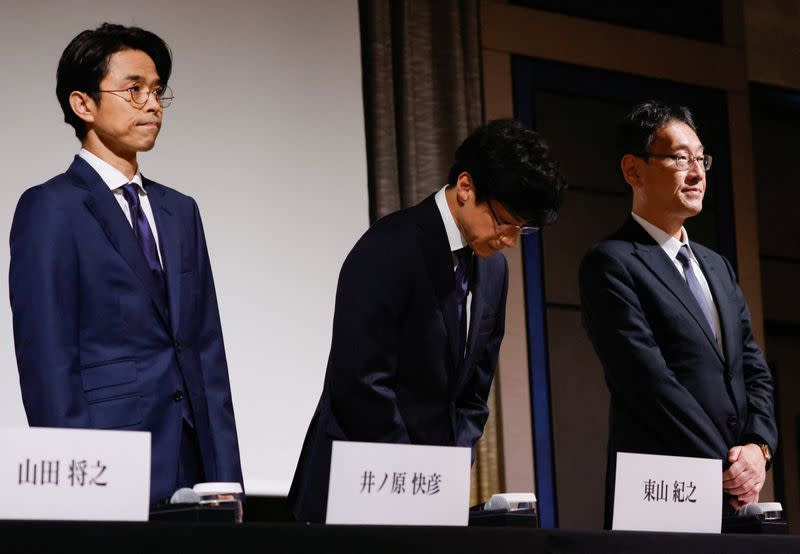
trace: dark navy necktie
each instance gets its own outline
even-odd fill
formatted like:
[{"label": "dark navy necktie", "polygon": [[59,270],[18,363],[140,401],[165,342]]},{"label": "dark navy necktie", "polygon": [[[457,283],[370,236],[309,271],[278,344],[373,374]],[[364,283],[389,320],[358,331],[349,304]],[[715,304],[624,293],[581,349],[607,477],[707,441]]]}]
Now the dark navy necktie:
[{"label": "dark navy necktie", "polygon": [[711,308],[691,264],[688,247],[684,243],[681,247],[676,257],[683,267],[685,278],[690,290],[695,298],[703,313],[715,338],[717,334],[712,315]]},{"label": "dark navy necktie", "polygon": [[153,233],[149,223],[142,209],[139,194],[139,186],[134,183],[127,183],[122,187],[123,191],[123,195],[128,204],[130,209],[132,229],[141,247],[147,262],[149,268],[155,275],[158,281],[163,278],[161,266]]},{"label": "dark navy necktie", "polygon": [[455,271],[456,291],[457,310],[459,322],[459,352],[462,357],[465,352],[467,333],[466,303],[469,291],[469,271],[472,254],[472,250],[468,247],[464,247],[454,252],[458,260],[458,263]]}]

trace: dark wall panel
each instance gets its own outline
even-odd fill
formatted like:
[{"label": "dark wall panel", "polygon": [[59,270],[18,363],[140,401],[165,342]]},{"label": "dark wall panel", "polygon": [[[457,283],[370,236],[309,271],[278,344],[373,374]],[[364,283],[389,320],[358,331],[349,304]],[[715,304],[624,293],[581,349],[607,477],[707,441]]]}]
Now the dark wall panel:
[{"label": "dark wall panel", "polygon": [[723,13],[721,0],[696,0],[690,4],[678,4],[666,2],[643,2],[634,0],[595,2],[588,2],[584,0],[512,0],[512,4],[609,23],[709,42],[721,43],[723,39]]},{"label": "dark wall panel", "polygon": [[764,303],[764,319],[785,322],[800,322],[800,294],[798,294],[798,285],[800,285],[800,260],[794,261],[762,258],[761,262],[763,299]]},{"label": "dark wall panel", "polygon": [[616,127],[625,115],[627,106],[617,102],[608,102],[583,96],[538,92],[536,98],[537,129],[542,132],[551,146],[571,189],[588,189],[627,194],[630,190],[620,173],[620,163],[616,156],[615,137]]},{"label": "dark wall panel", "polygon": [[581,326],[579,310],[548,308],[547,313],[551,361],[550,368],[557,489],[559,500],[559,524],[562,529],[602,529],[604,509],[604,488],[608,426],[609,397],[601,366]]},{"label": "dark wall panel", "polygon": [[578,269],[580,261],[589,248],[620,227],[630,211],[630,199],[626,196],[613,196],[575,191],[570,191],[565,204],[561,210],[558,223],[544,231],[544,261],[546,301],[551,304],[570,304],[576,306],[580,304],[578,284]]},{"label": "dark wall panel", "polygon": [[780,467],[775,466],[777,500],[783,503],[792,533],[800,533],[800,405],[797,401],[797,395],[800,390],[800,353],[797,336],[768,336],[766,346],[771,365],[774,367],[778,394],[777,412],[780,436],[776,462]]},{"label": "dark wall panel", "polygon": [[796,162],[800,149],[800,127],[790,118],[778,119],[778,114],[771,115],[754,106],[753,115],[753,146],[755,174],[758,197],[759,243],[761,255],[800,257],[800,233],[797,228],[800,199],[800,164]]},{"label": "dark wall panel", "polygon": [[796,161],[800,150],[800,92],[751,83],[750,91],[753,152],[758,208],[759,242],[766,341],[766,356],[775,373],[779,432],[779,443],[774,471],[776,496],[783,502],[793,532],[800,532],[800,408],[796,399],[800,388],[800,295],[797,290],[800,279],[800,234],[797,229],[800,200],[800,167]]}]

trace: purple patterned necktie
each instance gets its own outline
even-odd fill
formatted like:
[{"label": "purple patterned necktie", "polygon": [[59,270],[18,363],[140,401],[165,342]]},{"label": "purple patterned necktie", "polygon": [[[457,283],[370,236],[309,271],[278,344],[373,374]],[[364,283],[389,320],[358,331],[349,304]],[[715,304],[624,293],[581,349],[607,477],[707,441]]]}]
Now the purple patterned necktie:
[{"label": "purple patterned necktie", "polygon": [[[158,293],[165,305],[167,304],[166,285],[153,233],[149,223],[142,209],[139,194],[139,186],[134,183],[128,183],[122,187],[123,195],[129,206],[131,214],[131,223],[134,234],[142,249],[149,268],[152,272],[158,287]],[[194,429],[194,420],[188,399],[181,403],[182,417]],[[183,384],[184,390],[188,390],[184,379]]]},{"label": "purple patterned necktie", "polygon": [[713,335],[716,339],[717,334],[710,307],[702,288],[694,272],[690,262],[688,247],[685,244],[681,246],[676,258],[681,264],[684,270],[685,278],[690,290],[695,298],[703,313],[706,318]]},{"label": "purple patterned necktie", "polygon": [[149,223],[141,207],[139,195],[139,186],[134,183],[128,183],[122,187],[124,197],[130,207],[131,223],[134,234],[143,252],[148,266],[152,273],[158,288],[157,293],[166,307],[167,303],[166,285],[153,233]]},{"label": "purple patterned necktie", "polygon": [[466,306],[466,302],[469,291],[469,270],[472,251],[469,247],[464,247],[454,252],[458,260],[458,264],[455,271],[456,291],[457,310],[459,322],[459,351],[463,357],[465,351],[467,330]]},{"label": "purple patterned necktie", "polygon": [[141,207],[139,195],[139,186],[134,183],[127,183],[122,187],[123,191],[123,195],[129,206],[130,210],[132,229],[141,247],[147,262],[148,266],[154,273],[158,279],[163,278],[162,269],[159,258],[155,240],[149,223]]}]

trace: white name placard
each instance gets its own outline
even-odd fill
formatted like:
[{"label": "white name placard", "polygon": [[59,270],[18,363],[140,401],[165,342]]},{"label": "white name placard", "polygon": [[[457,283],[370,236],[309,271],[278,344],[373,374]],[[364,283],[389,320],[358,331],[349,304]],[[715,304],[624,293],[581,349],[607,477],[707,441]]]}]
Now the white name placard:
[{"label": "white name placard", "polygon": [[614,505],[612,528],[616,530],[665,531],[684,532],[720,533],[722,512],[722,469],[721,460],[628,453],[619,452],[617,457]]},{"label": "white name placard", "polygon": [[470,448],[333,441],[326,524],[446,525],[451,526],[466,526],[468,522],[471,454]]},{"label": "white name placard", "polygon": [[150,433],[144,432],[91,430],[79,429],[23,428],[19,429],[0,429],[0,519],[126,521],[144,521],[148,520],[150,480]]}]

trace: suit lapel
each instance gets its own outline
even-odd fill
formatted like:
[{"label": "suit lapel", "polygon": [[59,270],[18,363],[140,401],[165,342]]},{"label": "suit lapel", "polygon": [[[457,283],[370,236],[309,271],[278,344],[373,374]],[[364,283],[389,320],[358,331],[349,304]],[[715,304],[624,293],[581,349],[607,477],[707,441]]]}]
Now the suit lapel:
[{"label": "suit lapel", "polygon": [[629,229],[633,234],[633,242],[636,249],[635,253],[657,278],[661,281],[692,316],[719,357],[723,361],[722,353],[710,327],[701,309],[683,277],[669,258],[661,246],[656,243],[648,233],[631,218],[628,223],[635,225],[635,229]]},{"label": "suit lapel", "polygon": [[736,387],[731,386],[731,364],[734,360],[733,346],[736,340],[741,341],[741,336],[738,332],[740,316],[736,311],[734,304],[728,301],[723,284],[724,275],[728,275],[726,269],[719,267],[717,262],[704,252],[697,255],[698,260],[712,293],[719,317],[722,336],[722,342],[725,353],[724,364],[728,391],[731,396],[735,407],[746,405],[746,399],[736,396],[741,394]]},{"label": "suit lapel", "polygon": [[723,347],[725,351],[726,362],[732,360],[732,346],[735,342],[739,318],[739,314],[735,313],[734,306],[727,300],[722,281],[722,272],[728,273],[723,268],[719,268],[717,264],[706,253],[699,254],[693,245],[693,250],[697,255],[698,261],[709,285],[719,316]]},{"label": "suit lapel", "polygon": [[158,230],[159,242],[165,274],[168,296],[170,319],[173,332],[177,334],[180,318],[180,288],[181,284],[180,275],[181,270],[180,263],[181,257],[180,232],[177,219],[174,214],[174,210],[169,206],[163,190],[160,186],[143,177],[143,183],[148,196]]},{"label": "suit lapel", "polygon": [[168,315],[162,299],[158,293],[158,285],[148,266],[142,250],[133,233],[132,229],[113,194],[99,176],[86,161],[77,156],[67,172],[73,179],[75,185],[87,190],[85,204],[94,217],[98,222],[114,248],[121,256],[140,281],[155,305],[157,311],[165,323],[169,327]]},{"label": "suit lapel", "polygon": [[460,365],[461,355],[458,351],[459,337],[459,325],[456,301],[456,287],[452,255],[442,219],[435,202],[433,194],[422,202],[415,208],[417,215],[417,224],[421,231],[420,241],[429,275],[433,285],[438,304],[443,316],[448,338],[448,344],[451,357],[451,373]]}]

